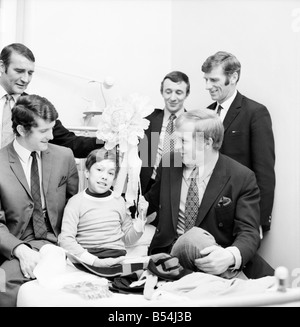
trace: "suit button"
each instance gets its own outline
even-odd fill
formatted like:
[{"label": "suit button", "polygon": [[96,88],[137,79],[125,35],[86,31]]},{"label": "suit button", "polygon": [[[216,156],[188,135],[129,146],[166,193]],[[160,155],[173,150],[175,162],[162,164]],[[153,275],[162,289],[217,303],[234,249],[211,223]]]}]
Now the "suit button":
[{"label": "suit button", "polygon": [[217,225],[221,228],[223,227],[223,223],[221,222]]}]

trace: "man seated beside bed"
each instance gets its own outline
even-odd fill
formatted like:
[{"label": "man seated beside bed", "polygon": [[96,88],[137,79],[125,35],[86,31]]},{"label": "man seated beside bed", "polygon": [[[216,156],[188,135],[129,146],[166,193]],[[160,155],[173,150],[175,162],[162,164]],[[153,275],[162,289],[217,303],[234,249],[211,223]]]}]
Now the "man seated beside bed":
[{"label": "man seated beside bed", "polygon": [[48,143],[53,139],[53,128],[58,115],[53,105],[45,98],[35,95],[27,95],[19,97],[12,111],[12,125],[15,136],[14,140],[0,150],[0,269],[3,277],[3,271],[5,276],[4,289],[0,289],[0,307],[12,307],[16,305],[17,296],[20,286],[34,278],[34,269],[40,260],[39,249],[46,244],[56,244],[61,224],[64,207],[69,198],[78,192],[78,173],[75,160],[72,151],[67,148]]},{"label": "man seated beside bed", "polygon": [[219,152],[223,140],[224,128],[219,116],[210,110],[205,109],[185,112],[177,119],[175,125],[176,151],[164,156],[158,169],[156,179],[150,190],[145,194],[145,198],[149,203],[148,215],[157,211],[157,217],[153,223],[157,227],[149,249],[149,254],[165,252],[178,257],[181,265],[194,271],[199,271],[227,278],[233,278],[243,271],[248,278],[258,278],[274,274],[274,270],[256,253],[260,245],[259,223],[260,211],[259,207],[260,195],[255,175],[251,170]]}]

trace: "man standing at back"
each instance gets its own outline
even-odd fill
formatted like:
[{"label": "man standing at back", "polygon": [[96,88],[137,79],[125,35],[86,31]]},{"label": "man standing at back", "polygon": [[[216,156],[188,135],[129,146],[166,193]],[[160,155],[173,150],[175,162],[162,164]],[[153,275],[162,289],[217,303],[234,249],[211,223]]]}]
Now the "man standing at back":
[{"label": "man standing at back", "polygon": [[202,67],[206,84],[206,88],[209,92],[211,97],[215,102],[207,108],[214,110],[219,114],[224,126],[224,139],[220,152],[236,160],[254,171],[260,191],[260,224],[263,232],[270,230],[272,209],[273,207],[275,184],[275,152],[274,139],[270,114],[265,106],[246,97],[237,91],[237,84],[239,80],[241,71],[241,65],[235,56],[227,52],[220,51],[215,54],[207,58]]},{"label": "man standing at back", "polygon": [[167,74],[163,79],[161,83],[160,91],[165,103],[164,109],[157,109],[146,118],[151,122],[148,128],[145,132],[145,137],[141,141],[139,146],[140,150],[140,154],[142,161],[142,167],[140,177],[141,181],[142,193],[146,193],[154,182],[156,174],[156,170],[159,165],[162,156],[166,153],[174,150],[174,140],[172,139],[172,135],[176,119],[185,111],[184,103],[190,92],[190,83],[187,75],[179,71],[174,71]]},{"label": "man standing at back", "polygon": [[[35,68],[35,58],[31,50],[24,45],[19,43],[13,43],[2,49],[0,56],[0,139],[2,135],[3,122],[7,116],[3,116],[4,110],[8,105],[12,108],[20,95],[25,95],[25,91],[31,81]],[[91,137],[77,136],[65,128],[59,120],[57,120],[53,129],[53,139],[51,143],[68,147],[72,149],[75,157],[80,158],[85,158],[89,152],[96,148],[102,147],[104,144],[95,137]],[[0,146],[3,147],[9,141],[13,134],[12,129],[11,130],[10,135],[5,136],[6,142],[0,140]]]}]

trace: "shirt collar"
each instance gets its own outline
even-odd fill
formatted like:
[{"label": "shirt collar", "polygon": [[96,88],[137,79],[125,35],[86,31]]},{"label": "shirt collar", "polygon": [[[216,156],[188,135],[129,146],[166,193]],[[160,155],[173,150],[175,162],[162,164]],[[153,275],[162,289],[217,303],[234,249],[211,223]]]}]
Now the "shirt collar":
[{"label": "shirt collar", "polygon": [[[13,142],[13,146],[21,161],[25,163],[27,163],[31,155],[31,152],[33,151],[30,151],[24,147],[19,143],[17,139],[16,138]],[[40,151],[36,151],[37,155],[37,158],[40,158],[41,154],[41,152]]]},{"label": "shirt collar", "polygon": [[[1,99],[7,94],[8,94],[6,90],[4,89],[2,85],[0,85],[0,99]],[[11,96],[13,97],[14,101],[15,102],[16,102],[18,98],[20,95],[21,94],[12,94]]]},{"label": "shirt collar", "polygon": [[[164,112],[164,120],[167,121],[168,121],[170,116],[171,116],[172,112],[171,114],[165,107]],[[183,108],[181,109],[175,113],[174,113],[176,116],[176,118],[183,113],[185,109]]]},{"label": "shirt collar", "polygon": [[[221,104],[222,108],[227,111],[229,109],[237,94],[237,90],[235,90],[231,97],[230,97]],[[219,104],[218,102],[216,108],[217,109],[219,105]]]},{"label": "shirt collar", "polygon": [[[204,176],[203,173],[203,169],[199,168],[199,174],[198,176],[199,180],[206,180],[212,173],[214,169],[219,158],[219,152],[216,152],[216,154],[212,159],[208,167],[207,166],[207,171]],[[184,179],[188,180],[190,177],[192,172],[195,167],[196,166],[190,167],[184,165],[183,174]]]}]

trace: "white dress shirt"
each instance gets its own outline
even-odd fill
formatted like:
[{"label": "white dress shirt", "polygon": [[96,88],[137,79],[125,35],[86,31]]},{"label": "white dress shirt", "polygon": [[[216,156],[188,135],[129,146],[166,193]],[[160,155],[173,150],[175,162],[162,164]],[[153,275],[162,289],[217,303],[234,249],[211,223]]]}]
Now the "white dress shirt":
[{"label": "white dress shirt", "polygon": [[[30,151],[25,148],[15,139],[13,143],[14,148],[17,153],[21,163],[23,169],[25,174],[25,176],[29,186],[29,189],[31,189],[31,170],[32,160],[31,151]],[[42,208],[45,209],[45,199],[42,186],[42,171],[41,152],[36,150],[37,156],[36,155],[37,160],[39,173],[40,185],[41,194]]]},{"label": "white dress shirt", "polygon": [[[223,121],[229,109],[237,94],[237,90],[236,89],[231,97],[230,97],[225,101],[221,104],[222,108],[223,108],[220,113],[220,117],[222,121]],[[215,111],[217,114],[217,109],[219,105],[219,102],[217,102],[217,106],[216,106]]]},{"label": "white dress shirt", "polygon": [[[156,175],[156,170],[160,163],[162,155],[164,142],[164,138],[166,131],[167,126],[169,121],[169,119],[172,113],[171,114],[168,110],[164,109],[164,114],[162,126],[159,139],[158,148],[156,156],[156,160],[154,165],[153,172],[151,178],[154,179],[155,179]],[[176,117],[173,122],[175,124],[176,119],[184,112],[184,108],[182,108],[182,109],[175,113]]]}]

